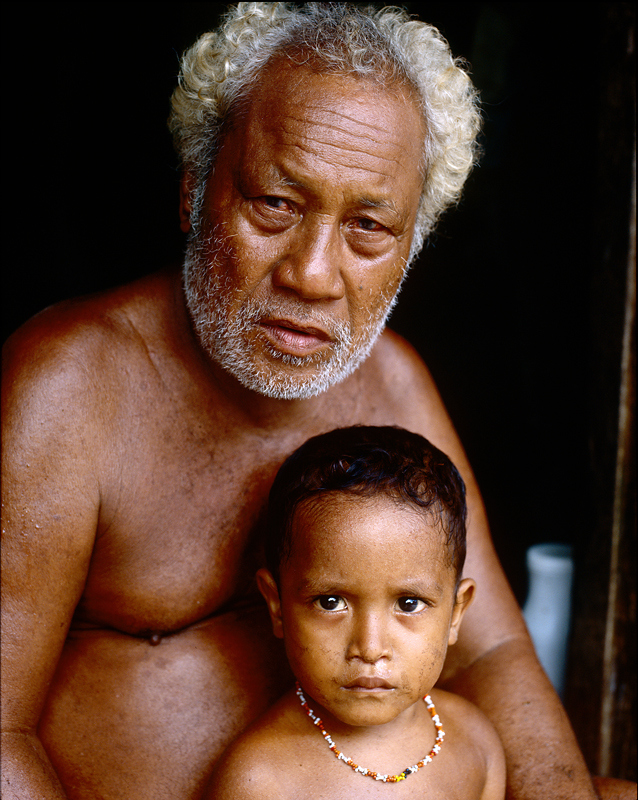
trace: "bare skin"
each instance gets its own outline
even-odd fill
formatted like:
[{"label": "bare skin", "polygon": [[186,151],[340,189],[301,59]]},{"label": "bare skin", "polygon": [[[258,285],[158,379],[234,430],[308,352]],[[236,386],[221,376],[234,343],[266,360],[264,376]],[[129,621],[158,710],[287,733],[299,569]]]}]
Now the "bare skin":
[{"label": "bare skin", "polygon": [[[306,717],[294,692],[289,693],[251,727],[223,757],[214,772],[208,797],[215,800],[255,800],[259,798],[285,800],[310,797],[319,799],[362,800],[371,798],[434,800],[502,800],[504,789],[504,768],[501,744],[494,729],[477,708],[456,695],[435,689],[431,695],[444,726],[446,735],[442,749],[432,762],[402,781],[395,783],[378,782],[357,774],[333,756],[320,733]],[[416,726],[407,747],[404,740],[399,744],[382,735],[367,745],[368,761],[361,761],[366,767],[383,764],[406,766],[419,760],[434,741],[432,722],[426,714],[420,726]],[[344,752],[354,758],[351,745],[343,743]]]},{"label": "bare skin", "polygon": [[[482,707],[500,733],[508,758],[512,797],[595,797],[564,712],[536,662],[519,611],[493,551],[480,496],[464,453],[426,368],[408,345],[388,331],[376,344],[369,358],[347,379],[318,396],[303,400],[274,400],[244,388],[210,359],[193,333],[178,274],[162,272],[122,289],[52,308],[34,319],[9,341],[4,354],[2,656],[3,798],[198,798],[223,747],[289,687],[285,660],[251,580],[259,561],[255,545],[269,484],[282,460],[309,436],[349,423],[397,424],[421,433],[450,455],[467,481],[470,510],[467,570],[481,587],[476,604],[468,611],[459,642],[444,669],[444,682]],[[386,127],[374,146],[345,140],[351,132],[312,116],[291,132],[317,144],[310,152],[291,143],[283,168],[303,175],[293,195],[276,204],[293,223],[281,233],[284,251],[260,249],[251,216],[258,202],[240,193],[236,178],[245,174],[240,147],[221,152],[219,172],[227,177],[209,189],[235,242],[234,259],[225,264],[237,287],[323,306],[333,318],[359,325],[357,309],[373,301],[381,286],[398,282],[415,218],[414,170],[394,168],[414,139],[414,111],[376,93],[353,104],[347,86],[338,85],[329,112],[344,117],[358,108],[361,124]],[[275,141],[253,139],[254,163],[264,182]],[[387,196],[383,219],[362,213],[361,193]],[[362,271],[359,240],[370,230],[380,248],[365,256],[374,268]],[[308,337],[270,328],[282,347]],[[270,114],[277,112],[282,87],[280,81],[270,87]],[[256,337],[256,359],[267,360],[262,338]],[[189,200],[182,202],[183,227],[188,228]],[[308,155],[302,166],[291,157],[296,152]]]}]

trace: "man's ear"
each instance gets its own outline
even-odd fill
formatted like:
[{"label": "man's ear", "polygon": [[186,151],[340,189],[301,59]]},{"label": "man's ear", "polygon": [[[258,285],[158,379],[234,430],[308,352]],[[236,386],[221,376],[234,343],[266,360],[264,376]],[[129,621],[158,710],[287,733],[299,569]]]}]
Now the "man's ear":
[{"label": "man's ear", "polygon": [[195,182],[193,175],[189,172],[183,172],[180,182],[180,196],[179,209],[180,227],[183,233],[188,233],[191,228],[192,199],[192,194],[194,190]]},{"label": "man's ear", "polygon": [[459,584],[456,595],[456,602],[453,610],[448,642],[449,646],[455,644],[458,639],[459,630],[462,618],[474,598],[476,588],[476,584],[473,579],[467,578],[462,580]]},{"label": "man's ear", "polygon": [[264,568],[257,571],[256,578],[258,587],[268,606],[274,635],[279,638],[283,638],[283,624],[281,612],[281,604],[277,585],[270,571]]}]

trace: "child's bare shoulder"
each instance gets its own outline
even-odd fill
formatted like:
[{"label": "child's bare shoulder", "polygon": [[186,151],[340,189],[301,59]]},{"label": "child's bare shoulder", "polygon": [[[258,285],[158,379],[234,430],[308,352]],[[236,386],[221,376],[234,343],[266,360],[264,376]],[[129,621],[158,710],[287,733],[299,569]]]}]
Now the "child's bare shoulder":
[{"label": "child's bare shoulder", "polygon": [[444,743],[449,746],[459,745],[465,764],[469,765],[471,753],[475,769],[484,771],[484,787],[480,800],[490,800],[504,797],[506,776],[504,751],[496,729],[484,713],[476,706],[464,698],[442,690],[433,690],[431,694],[441,720],[446,736]]},{"label": "child's bare shoulder", "polygon": [[289,754],[295,737],[294,715],[289,714],[289,705],[284,697],[263,715],[228,747],[216,765],[204,796],[204,800],[267,800],[272,797],[283,800],[287,797],[284,764],[284,754]]}]

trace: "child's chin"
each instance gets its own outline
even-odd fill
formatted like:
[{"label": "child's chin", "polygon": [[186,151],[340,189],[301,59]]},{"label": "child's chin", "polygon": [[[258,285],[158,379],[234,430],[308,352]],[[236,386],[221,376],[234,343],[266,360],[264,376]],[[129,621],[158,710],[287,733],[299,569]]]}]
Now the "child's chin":
[{"label": "child's chin", "polygon": [[403,706],[395,703],[387,702],[379,702],[379,698],[370,697],[361,699],[354,703],[343,704],[339,708],[329,709],[333,715],[345,724],[356,727],[383,725],[394,720],[405,710]]}]

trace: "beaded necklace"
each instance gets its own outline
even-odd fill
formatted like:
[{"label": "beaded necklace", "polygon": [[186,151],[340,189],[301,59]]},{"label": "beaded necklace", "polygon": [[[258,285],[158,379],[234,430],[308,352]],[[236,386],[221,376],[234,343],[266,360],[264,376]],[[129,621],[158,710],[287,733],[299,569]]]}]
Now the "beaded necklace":
[{"label": "beaded necklace", "polygon": [[296,693],[302,707],[307,715],[320,730],[325,740],[337,759],[342,760],[357,773],[367,776],[379,781],[395,783],[404,779],[409,775],[415,773],[422,767],[431,762],[435,755],[440,752],[442,742],[445,734],[442,728],[442,724],[430,696],[426,695],[423,699],[428,709],[437,732],[435,743],[429,754],[416,764],[405,769],[399,775],[383,775],[357,765],[354,761],[338,750],[334,742],[326,730],[321,720],[308,705],[299,683],[296,682]]}]

